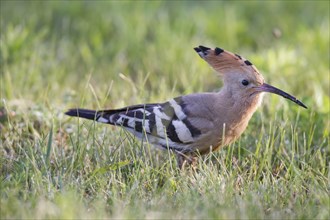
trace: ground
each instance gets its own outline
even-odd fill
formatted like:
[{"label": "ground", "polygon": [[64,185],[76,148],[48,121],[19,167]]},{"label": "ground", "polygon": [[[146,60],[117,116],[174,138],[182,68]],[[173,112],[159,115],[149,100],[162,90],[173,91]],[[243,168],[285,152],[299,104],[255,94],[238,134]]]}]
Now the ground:
[{"label": "ground", "polygon": [[[330,127],[329,42],[329,1],[273,1],[197,2],[175,1],[166,2],[78,1],[69,2],[55,1],[1,1],[0,92],[0,168],[1,182],[0,213],[1,219],[14,218],[77,218],[122,218],[247,219],[329,219],[330,161],[329,131]],[[308,106],[306,110],[285,99],[274,95],[266,94],[262,105],[254,115],[247,129],[239,140],[218,152],[199,158],[199,164],[196,170],[177,171],[175,158],[170,152],[160,151],[147,144],[143,144],[122,129],[68,117],[63,114],[68,108],[79,107],[95,109],[116,108],[134,104],[160,102],[184,94],[206,91],[217,91],[223,85],[214,72],[192,49],[199,45],[223,48],[248,58],[264,75],[267,82],[296,96]]]}]

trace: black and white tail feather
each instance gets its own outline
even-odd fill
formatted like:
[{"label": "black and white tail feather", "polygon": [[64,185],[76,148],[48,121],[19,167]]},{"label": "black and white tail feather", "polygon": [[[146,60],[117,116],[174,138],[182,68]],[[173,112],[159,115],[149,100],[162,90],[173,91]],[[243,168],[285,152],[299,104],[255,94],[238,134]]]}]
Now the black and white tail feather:
[{"label": "black and white tail feather", "polygon": [[144,104],[125,107],[120,109],[104,110],[97,111],[77,108],[68,110],[65,114],[70,116],[88,119],[103,123],[119,126],[121,126],[132,133],[139,138],[143,139],[147,139],[149,143],[166,149],[170,149],[175,151],[184,153],[189,152],[190,146],[201,133],[199,130],[190,123],[185,111],[185,105],[180,97],[179,97],[164,103]]}]

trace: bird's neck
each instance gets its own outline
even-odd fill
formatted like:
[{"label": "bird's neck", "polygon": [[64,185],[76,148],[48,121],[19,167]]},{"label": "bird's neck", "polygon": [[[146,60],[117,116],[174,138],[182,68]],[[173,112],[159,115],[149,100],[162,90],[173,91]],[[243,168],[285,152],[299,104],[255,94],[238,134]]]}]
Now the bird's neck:
[{"label": "bird's neck", "polygon": [[239,93],[235,92],[229,88],[223,87],[217,95],[216,93],[217,99],[215,103],[215,109],[217,109],[215,118],[216,118],[215,123],[222,127],[219,130],[219,137],[225,137],[221,142],[221,146],[228,144],[236,140],[243,132],[246,128],[250,119],[260,103],[262,99],[262,95],[258,94],[251,96],[248,94],[244,94],[240,95]]},{"label": "bird's neck", "polygon": [[228,87],[224,87],[219,93],[219,97],[222,101],[222,105],[223,105],[230,109],[230,111],[226,111],[230,113],[230,115],[235,117],[236,118],[231,120],[236,121],[246,121],[246,123],[249,121],[253,114],[257,109],[260,104],[261,104],[263,96],[261,93],[252,95],[248,94],[241,94],[234,91],[232,91],[232,89]]}]

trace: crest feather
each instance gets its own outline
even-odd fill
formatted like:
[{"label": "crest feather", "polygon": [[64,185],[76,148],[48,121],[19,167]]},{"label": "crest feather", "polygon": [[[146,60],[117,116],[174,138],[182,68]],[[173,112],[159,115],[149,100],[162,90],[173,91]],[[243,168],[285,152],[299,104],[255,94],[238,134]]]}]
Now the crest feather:
[{"label": "crest feather", "polygon": [[235,71],[249,72],[254,73],[260,75],[260,74],[257,68],[248,60],[244,58],[237,54],[235,54],[217,47],[214,49],[209,48],[204,46],[194,47],[195,50],[200,56],[202,58],[211,66],[218,72],[222,74],[226,74]]}]

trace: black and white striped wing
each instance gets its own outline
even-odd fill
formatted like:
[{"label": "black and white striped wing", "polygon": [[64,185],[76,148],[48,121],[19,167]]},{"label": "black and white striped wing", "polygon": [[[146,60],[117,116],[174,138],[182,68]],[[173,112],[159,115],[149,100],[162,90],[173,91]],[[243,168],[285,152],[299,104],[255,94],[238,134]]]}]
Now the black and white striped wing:
[{"label": "black and white striped wing", "polygon": [[154,104],[138,105],[115,110],[98,111],[95,120],[99,122],[120,125],[128,130],[138,137],[146,137],[150,143],[158,145],[166,148],[168,147],[177,150],[185,150],[185,146],[192,144],[201,133],[199,129],[193,126],[190,122],[184,110],[184,104],[181,98],[179,97],[161,104]]}]

